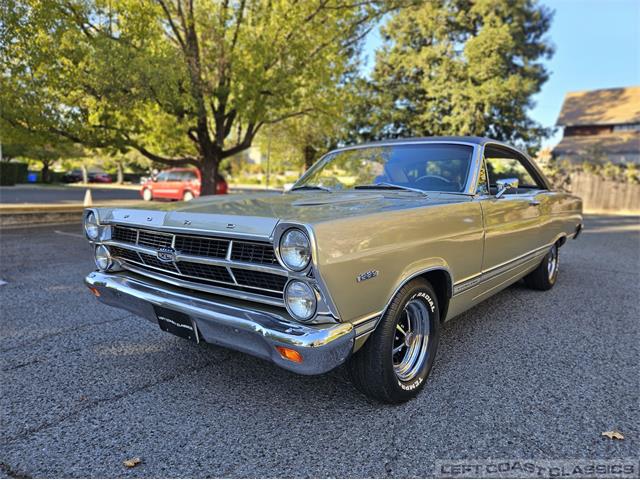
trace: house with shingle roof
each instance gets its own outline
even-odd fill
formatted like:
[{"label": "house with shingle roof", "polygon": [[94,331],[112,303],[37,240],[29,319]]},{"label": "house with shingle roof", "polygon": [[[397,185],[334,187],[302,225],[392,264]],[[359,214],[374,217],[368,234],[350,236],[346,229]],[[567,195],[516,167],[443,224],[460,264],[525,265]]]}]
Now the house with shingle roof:
[{"label": "house with shingle roof", "polygon": [[573,162],[598,161],[593,156],[603,157],[607,160],[619,164],[633,163],[640,164],[640,86],[575,92],[570,92],[566,96],[556,125],[564,128],[562,141],[552,150],[554,158],[568,159]]}]

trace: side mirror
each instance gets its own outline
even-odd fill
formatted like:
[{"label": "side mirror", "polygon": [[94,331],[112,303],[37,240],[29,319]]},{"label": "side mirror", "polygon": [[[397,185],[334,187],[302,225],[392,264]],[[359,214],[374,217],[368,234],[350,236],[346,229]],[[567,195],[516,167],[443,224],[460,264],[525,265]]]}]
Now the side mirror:
[{"label": "side mirror", "polygon": [[157,176],[152,176],[151,179],[151,181],[155,183],[156,181],[157,183]]},{"label": "side mirror", "polygon": [[501,198],[508,190],[513,189],[517,189],[519,185],[519,180],[516,178],[507,178],[505,179],[501,179],[497,180],[496,184],[497,188],[497,192],[495,196],[497,198]]}]

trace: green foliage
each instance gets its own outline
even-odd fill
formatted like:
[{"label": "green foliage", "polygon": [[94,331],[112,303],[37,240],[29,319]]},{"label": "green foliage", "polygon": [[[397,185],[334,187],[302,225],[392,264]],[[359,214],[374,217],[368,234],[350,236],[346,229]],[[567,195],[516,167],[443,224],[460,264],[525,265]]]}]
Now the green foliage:
[{"label": "green foliage", "polygon": [[27,172],[27,164],[23,163],[2,161],[4,162],[0,162],[0,185],[7,186],[15,185],[17,183],[22,183],[26,182]]},{"label": "green foliage", "polygon": [[66,0],[7,0],[1,10],[0,33],[0,115],[14,127],[36,132],[53,133],[92,148],[104,148],[123,153],[134,149],[154,162],[173,165],[193,164],[202,169],[204,192],[213,192],[214,179],[221,160],[249,148],[261,127],[324,109],[331,103],[334,89],[351,65],[356,46],[373,22],[385,12],[383,2],[339,0],[228,0]]},{"label": "green foliage", "polygon": [[531,0],[432,0],[399,10],[383,28],[384,46],[378,53],[372,77],[363,90],[360,104],[355,107],[353,132],[358,139],[434,135],[483,135],[523,145],[533,150],[538,146],[540,138],[548,132],[529,118],[527,112],[532,106],[532,96],[538,93],[549,75],[540,61],[552,55],[552,48],[544,36],[549,28],[552,16],[551,11]]}]

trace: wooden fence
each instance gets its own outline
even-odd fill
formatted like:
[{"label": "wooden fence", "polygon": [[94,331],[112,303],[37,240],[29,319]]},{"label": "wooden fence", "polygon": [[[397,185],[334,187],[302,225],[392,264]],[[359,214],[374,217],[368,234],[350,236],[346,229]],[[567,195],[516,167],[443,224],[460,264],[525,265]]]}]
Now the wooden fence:
[{"label": "wooden fence", "polygon": [[640,214],[640,184],[623,183],[604,179],[598,175],[586,173],[580,173],[576,172],[571,174],[571,183],[569,187],[571,193],[582,198],[584,211],[587,213],[591,212],[596,213],[615,213]]}]

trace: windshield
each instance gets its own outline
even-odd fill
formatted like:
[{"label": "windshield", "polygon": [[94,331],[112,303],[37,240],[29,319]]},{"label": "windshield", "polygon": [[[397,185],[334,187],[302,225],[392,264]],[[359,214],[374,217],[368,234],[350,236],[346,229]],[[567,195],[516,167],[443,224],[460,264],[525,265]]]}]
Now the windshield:
[{"label": "windshield", "polygon": [[466,184],[473,153],[472,146],[452,144],[420,144],[389,146],[369,147],[350,149],[328,154],[310,168],[304,176],[294,185],[293,189],[309,189],[314,188],[335,191],[351,190],[359,188],[399,188],[416,189],[424,191],[463,192]]}]

